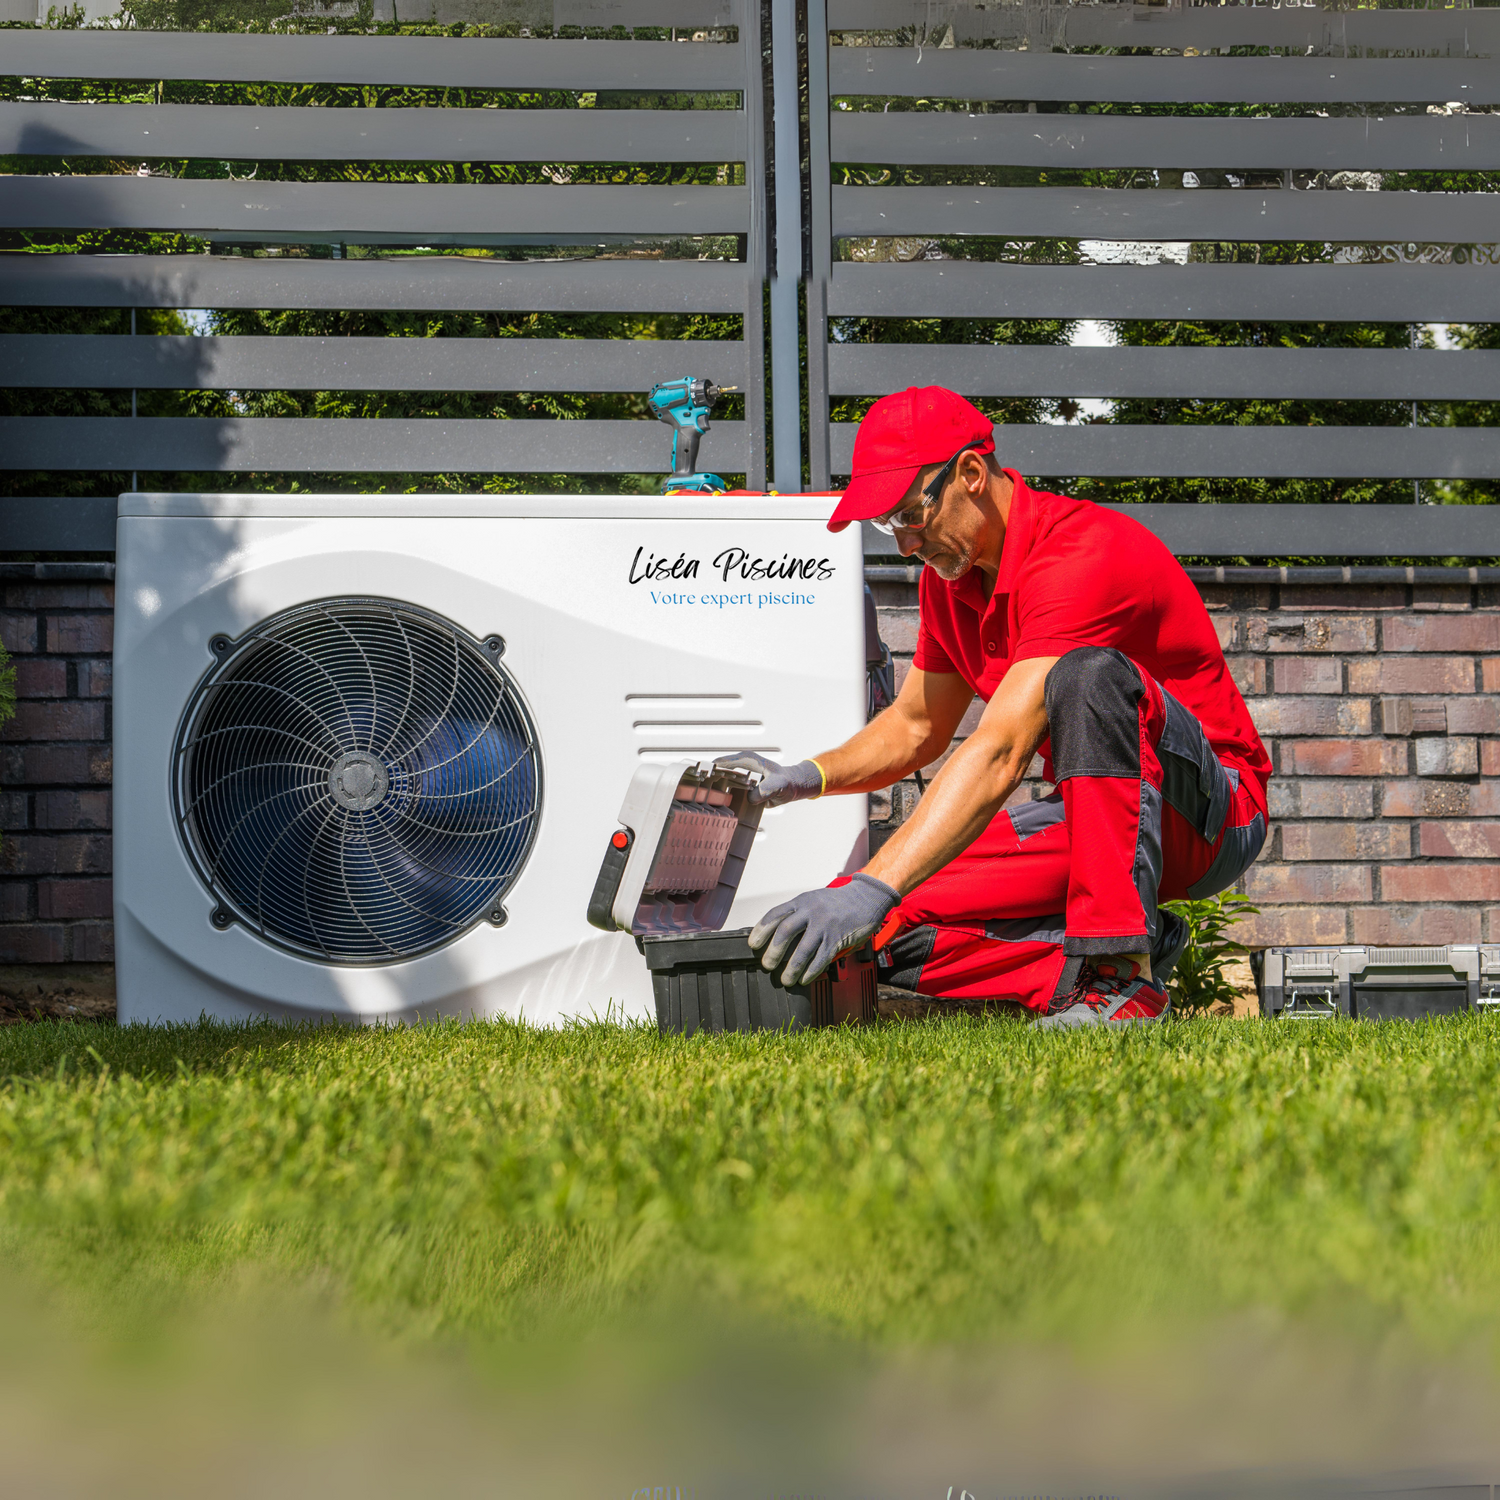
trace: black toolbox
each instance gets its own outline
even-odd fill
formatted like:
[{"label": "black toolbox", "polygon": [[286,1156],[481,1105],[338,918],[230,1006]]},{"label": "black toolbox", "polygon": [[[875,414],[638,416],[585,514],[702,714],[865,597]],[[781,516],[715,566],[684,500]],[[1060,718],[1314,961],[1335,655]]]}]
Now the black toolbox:
[{"label": "black toolbox", "polygon": [[871,1023],[877,1015],[877,976],[870,945],[838,957],[825,973],[806,986],[785,987],[763,968],[747,941],[751,928],[720,930],[732,904],[760,821],[761,808],[749,803],[753,774],[684,761],[638,767],[627,792],[616,829],[610,836],[588,907],[588,921],[602,930],[632,932],[651,973],[658,1023],[662,1033],[741,1031]]},{"label": "black toolbox", "polygon": [[720,932],[691,933],[641,939],[652,980],[659,1028],[664,1033],[741,1031],[871,1023],[876,1017],[877,979],[874,958],[869,945],[836,958],[832,966],[808,986],[783,987],[778,978],[764,970],[748,942],[749,927]]}]

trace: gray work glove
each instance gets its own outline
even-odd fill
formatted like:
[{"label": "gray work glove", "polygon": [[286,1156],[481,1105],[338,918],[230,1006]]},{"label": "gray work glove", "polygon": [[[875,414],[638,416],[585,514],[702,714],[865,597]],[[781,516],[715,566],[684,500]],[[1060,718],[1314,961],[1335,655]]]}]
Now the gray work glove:
[{"label": "gray work glove", "polygon": [[804,760],[790,766],[783,766],[754,752],[739,752],[734,755],[717,759],[714,766],[762,773],[762,780],[749,791],[750,804],[777,807],[790,802],[820,796],[823,789],[823,777],[813,760]]},{"label": "gray work glove", "polygon": [[821,974],[839,953],[858,946],[874,935],[901,898],[894,889],[874,878],[859,872],[846,885],[809,891],[768,911],[751,932],[748,940],[752,949],[759,953],[762,967],[771,972],[781,969],[781,982],[788,986],[806,984]]}]

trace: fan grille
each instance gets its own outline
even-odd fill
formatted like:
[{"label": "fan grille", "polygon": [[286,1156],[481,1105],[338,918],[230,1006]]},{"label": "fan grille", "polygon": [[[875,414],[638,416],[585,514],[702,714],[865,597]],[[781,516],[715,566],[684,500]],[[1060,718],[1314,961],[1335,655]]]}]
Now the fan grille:
[{"label": "fan grille", "polygon": [[177,744],[174,784],[179,828],[200,875],[223,906],[272,943],[322,961],[369,964],[408,959],[440,947],[482,920],[504,921],[501,903],[530,852],[540,812],[540,765],[534,726],[511,677],[487,649],[451,622],[409,605],[377,599],[340,599],[297,608],[272,617],[225,647],[225,659],[202,683],[186,713]]}]

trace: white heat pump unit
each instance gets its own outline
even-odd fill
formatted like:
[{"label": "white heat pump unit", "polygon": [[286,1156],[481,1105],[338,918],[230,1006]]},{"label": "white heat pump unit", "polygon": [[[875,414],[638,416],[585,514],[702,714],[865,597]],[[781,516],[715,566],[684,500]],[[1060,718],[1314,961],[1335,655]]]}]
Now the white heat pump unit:
[{"label": "white heat pump unit", "polygon": [[[625,790],[643,762],[702,761],[741,747],[798,759],[842,741],[865,721],[865,657],[859,528],[828,534],[830,499],[785,497],[493,497],[129,494],[119,502],[115,677],[116,925],[119,1018],[124,1022],[260,1016],[381,1020],[507,1015],[545,1024],[580,1015],[654,1016],[651,977],[631,935],[591,928],[585,913]],[[775,903],[864,862],[867,799],[844,797],[771,811],[762,819],[729,922],[747,925]]]}]

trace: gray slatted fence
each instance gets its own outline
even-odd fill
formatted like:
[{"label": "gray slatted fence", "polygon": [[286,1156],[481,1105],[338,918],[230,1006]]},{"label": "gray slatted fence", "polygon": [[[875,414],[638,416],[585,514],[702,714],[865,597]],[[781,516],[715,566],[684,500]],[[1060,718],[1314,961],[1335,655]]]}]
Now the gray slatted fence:
[{"label": "gray slatted fence", "polygon": [[[1491,264],[1049,265],[947,260],[862,265],[834,259],[835,242],[852,237],[981,236],[1036,240],[1497,244],[1500,240],[1500,193],[1289,190],[1293,171],[1485,171],[1500,168],[1500,115],[1378,113],[1391,103],[1488,108],[1500,100],[1500,11],[1322,10],[1251,6],[975,5],[969,0],[809,0],[811,263],[807,294],[811,483],[819,489],[849,470],[855,424],[828,422],[829,398],[878,395],[914,384],[944,383],[977,396],[1493,400],[1498,366],[1487,352],[829,344],[829,317],[1500,322],[1500,275]],[[1006,425],[997,433],[1004,460],[1030,473],[1129,476],[1492,478],[1500,474],[1500,433],[1483,428],[1125,426]],[[1034,187],[833,186],[834,163],[990,167],[1281,170],[1282,190]],[[1500,551],[1500,509],[1422,506],[1407,520],[1371,526],[1345,506],[1308,506],[1295,531],[1300,553],[1490,555]],[[1179,550],[1223,555],[1286,551],[1262,506],[1142,507]],[[1306,116],[1253,119],[1034,112],[1037,103],[1303,104]],[[880,112],[831,106],[860,96],[1013,103],[1013,113]],[[913,46],[871,45],[860,33],[912,27]],[[1183,55],[1102,56],[1063,48],[1179,49]],[[1202,56],[1227,47],[1294,49],[1317,55]],[[1363,116],[1327,116],[1328,105],[1367,105]]]},{"label": "gray slatted fence", "polygon": [[[738,41],[680,42],[5,31],[1,67],[12,76],[660,92],[738,91],[739,109],[607,110],[0,103],[0,154],[309,161],[744,162],[744,185],[678,187],[270,182],[55,175],[0,177],[0,228],[176,230],[222,243],[477,246],[595,243],[645,235],[743,235],[742,262],[262,260],[218,255],[3,256],[6,304],[37,306],[711,313],[742,315],[742,340],[710,342],[41,336],[0,338],[0,370],[13,388],[633,391],[687,369],[745,387],[746,421],[715,423],[702,462],[765,483],[769,450],[781,489],[800,483],[796,285],[805,269],[809,475],[815,489],[847,470],[854,429],[828,422],[829,402],[938,380],[982,397],[1495,400],[1500,357],[1486,352],[830,345],[829,317],[1500,322],[1500,277],[1489,264],[1057,265],[990,262],[834,263],[840,238],[937,235],[1144,241],[1500,242],[1500,194],[832,186],[834,162],[971,167],[1492,171],[1500,168],[1500,114],[1379,114],[1382,103],[1500,104],[1500,11],[972,2],[968,0],[807,0],[811,264],[802,268],[791,5],[772,7],[773,116],[763,118],[762,6],[747,0],[554,0],[554,23],[738,27]],[[0,419],[0,464],[43,469],[623,472],[663,468],[667,437],[654,423],[19,417]],[[1113,476],[1492,478],[1500,474],[1496,428],[1102,426],[1004,426],[1004,452],[1028,471]],[[1489,507],[1425,507],[1401,517],[1299,507],[1296,552],[1500,554],[1500,513]],[[863,95],[960,100],[1365,106],[1363,114],[1253,118],[831,110],[832,99]],[[1151,507],[1141,513],[1181,551],[1256,555],[1294,534],[1264,506]],[[0,510],[0,547],[106,550],[107,503],[31,499]],[[1078,48],[1212,50],[1274,48],[1297,56],[1098,56]],[[860,45],[858,33],[913,27],[921,46]]]},{"label": "gray slatted fence", "polygon": [[[739,341],[237,337],[11,336],[0,340],[0,379],[14,388],[122,389],[607,392],[643,391],[658,379],[694,373],[745,390],[745,421],[716,421],[700,455],[704,467],[746,473],[751,488],[764,486],[766,207],[760,10],[754,0],[677,6],[675,23],[649,0],[593,6],[574,0],[580,19],[617,25],[701,24],[738,27],[738,40],[652,41],[34,31],[0,32],[0,69],[15,77],[415,85],[459,89],[738,93],[739,108],[693,110],[277,107],[19,102],[0,104],[0,152],[34,156],[342,161],[743,163],[744,185],[468,184],[198,180],[110,175],[0,176],[0,229],[176,231],[222,243],[459,246],[599,244],[638,237],[737,236],[746,250],[739,262],[469,259],[272,260],[223,255],[4,255],[0,299],[9,306],[736,314],[744,321]],[[51,470],[609,473],[666,470],[671,437],[654,421],[13,417],[0,419],[0,467]],[[110,550],[113,502],[35,497],[9,500],[0,514],[0,549]]]}]

